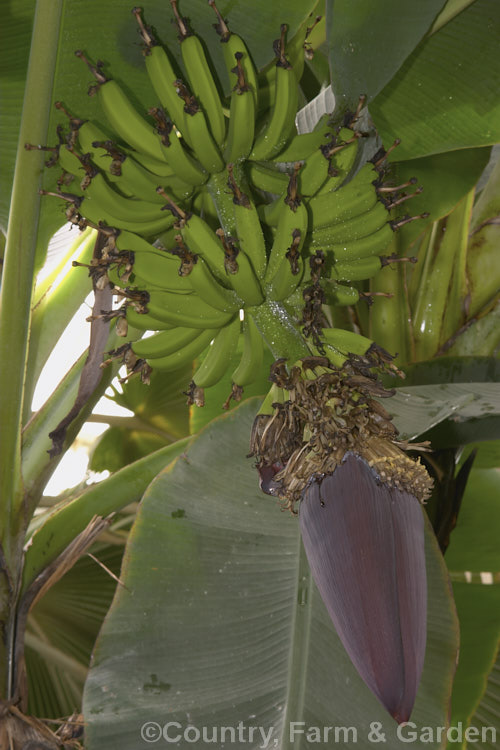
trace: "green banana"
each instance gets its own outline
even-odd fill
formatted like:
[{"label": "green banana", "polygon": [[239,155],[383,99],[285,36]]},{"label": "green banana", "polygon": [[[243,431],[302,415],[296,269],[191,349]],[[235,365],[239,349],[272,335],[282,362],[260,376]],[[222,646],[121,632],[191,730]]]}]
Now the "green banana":
[{"label": "green banana", "polygon": [[[193,186],[175,174],[167,177],[158,175],[150,171],[136,160],[131,153],[125,156],[122,166],[122,174],[129,189],[133,189],[135,195],[142,195],[142,190],[150,201],[159,200],[156,188],[159,183],[163,188],[170,191],[180,200],[184,200],[190,197],[193,192]],[[146,192],[147,182],[154,188],[152,192]]]},{"label": "green banana", "polygon": [[308,212],[304,202],[299,197],[297,193],[297,176],[301,164],[297,164],[293,174],[290,178],[286,198],[281,203],[281,209],[264,279],[267,284],[272,281],[286,253],[297,236],[299,240],[295,250],[299,255],[306,236],[308,224]]},{"label": "green banana", "polygon": [[224,155],[226,162],[231,163],[238,161],[247,157],[252,147],[254,138],[255,112],[255,100],[251,90],[246,81],[244,69],[242,63],[243,52],[235,52],[236,68],[238,78],[236,85],[232,88],[229,125],[228,135]]},{"label": "green banana", "polygon": [[309,234],[307,239],[315,246],[319,247],[336,243],[348,242],[372,234],[382,227],[389,219],[389,214],[383,203],[377,201],[372,209],[359,215],[345,221],[339,221],[328,226],[316,227]]},{"label": "green banana", "polygon": [[196,186],[204,184],[208,178],[208,174],[198,162],[190,156],[184,148],[171,120],[168,120],[164,112],[160,108],[152,107],[147,112],[155,119],[156,125],[156,132],[161,137],[162,151],[164,159],[173,170],[176,176],[182,176],[181,179],[190,184]]},{"label": "green banana", "polygon": [[373,255],[368,257],[355,260],[335,262],[332,267],[330,275],[331,278],[338,281],[359,281],[373,277],[383,266],[382,258],[377,255]]},{"label": "green banana", "polygon": [[191,205],[191,211],[199,216],[209,225],[213,232],[221,225],[215,204],[208,190],[199,190],[194,196]]},{"label": "green banana", "polygon": [[264,300],[262,289],[253,266],[243,249],[237,248],[231,238],[226,238],[222,229],[218,229],[217,233],[224,249],[225,256],[224,261],[227,274],[227,279],[233,289],[241,300],[248,305],[253,306],[260,305]]},{"label": "green banana", "polygon": [[359,291],[353,287],[348,287],[336,282],[331,281],[327,281],[322,284],[324,289],[327,303],[340,306],[349,306],[357,304],[359,300]]},{"label": "green banana", "polygon": [[[309,32],[308,23],[308,18],[298,30],[287,46],[287,54],[297,82],[298,84],[302,76],[305,63],[304,44]],[[268,110],[276,97],[276,77],[274,74],[274,67],[271,63],[266,69],[260,72],[258,76],[259,106],[259,111]],[[279,40],[276,40],[273,46],[277,55],[279,56]]]},{"label": "green banana", "polygon": [[151,288],[151,286],[178,293],[182,292],[186,293],[196,291],[189,278],[180,276],[177,269],[177,264],[172,262],[167,253],[156,249],[151,249],[150,251],[134,252],[133,271],[135,277],[134,282],[135,286]]},{"label": "green banana", "polygon": [[370,339],[351,331],[337,328],[323,328],[321,337],[325,342],[327,347],[331,347],[342,354],[355,354],[361,356],[365,354],[373,343]]},{"label": "green banana", "polygon": [[[148,313],[138,310],[131,304],[127,304],[125,307],[125,317],[128,324],[132,327],[142,331],[151,331],[170,330],[176,327],[175,324],[170,324],[155,318]],[[119,317],[117,320],[117,324],[120,319]]]},{"label": "green banana", "polygon": [[182,236],[186,243],[196,254],[201,256],[208,264],[212,272],[221,280],[226,283],[226,271],[224,263],[224,254],[215,234],[209,225],[202,219],[195,214],[188,214],[183,222],[180,229]]},{"label": "green banana", "polygon": [[213,338],[217,333],[217,329],[206,329],[202,331],[193,339],[182,348],[167,355],[162,357],[148,357],[147,362],[153,369],[165,371],[172,371],[180,368],[192,362],[208,345]]},{"label": "green banana", "polygon": [[339,222],[343,222],[369,211],[375,206],[378,200],[378,193],[373,183],[376,179],[372,164],[366,164],[350,182],[342,188],[314,196],[309,200],[308,205],[311,225],[316,229],[320,227],[333,225]]},{"label": "green banana", "polygon": [[209,265],[211,270],[224,286],[227,282],[223,251],[220,245],[214,236],[214,232],[207,222],[195,213],[188,213],[174,203],[164,191],[158,189],[166,201],[166,205],[176,221],[176,225],[180,231],[183,240],[194,254],[202,256]]},{"label": "green banana", "polygon": [[132,270],[126,269],[122,270],[122,266],[117,265],[111,266],[106,270],[105,278],[101,277],[104,280],[100,283],[105,285],[107,281],[114,288],[118,287],[119,288],[123,287],[127,284],[129,279],[132,274]]},{"label": "green banana", "polygon": [[377,255],[371,255],[360,259],[341,261],[335,262],[332,266],[330,276],[333,279],[339,281],[359,281],[371,278],[377,274],[380,269],[393,264],[403,262],[416,263],[417,257],[401,257],[394,255],[389,256]]},{"label": "green banana", "polygon": [[233,90],[238,81],[238,74],[233,67],[236,54],[241,56],[240,60],[243,68],[246,83],[252,93],[254,101],[255,112],[257,105],[258,87],[256,70],[246,46],[240,36],[230,31],[226,23],[217,8],[214,0],[208,0],[208,4],[212,7],[217,16],[218,22],[215,27],[217,32],[221,38],[221,43],[225,62],[229,78],[229,90]]},{"label": "green banana", "polygon": [[165,214],[160,205],[147,201],[127,199],[117,193],[106,181],[102,174],[97,173],[92,176],[89,185],[84,189],[87,199],[97,204],[109,214],[114,216],[119,220],[134,221],[148,223],[164,218]]},{"label": "green banana", "polygon": [[[109,159],[109,155],[105,149],[96,149],[92,147],[93,140],[105,140],[109,138],[96,124],[90,121],[84,121],[74,117],[70,113],[61,102],[56,101],[54,106],[68,118],[70,127],[70,137],[65,139],[65,145],[69,147],[68,150],[73,151],[78,140],[79,152],[84,155],[90,153],[93,163],[100,169],[108,166]],[[119,177],[115,177],[110,171],[109,176],[110,181],[116,181]],[[62,142],[58,149],[58,154],[62,147]]]},{"label": "green banana", "polygon": [[132,343],[132,351],[140,358],[146,359],[166,356],[174,353],[182,349],[200,335],[198,329],[180,327],[176,327],[170,330],[160,332]]},{"label": "green banana", "polygon": [[303,196],[313,196],[324,190],[332,190],[338,187],[343,183],[353,167],[358,153],[357,135],[348,128],[342,128],[336,137],[314,151],[307,159],[301,171],[299,181],[299,190]]},{"label": "green banana", "polygon": [[131,251],[135,253],[148,252],[156,248],[150,243],[142,237],[130,231],[125,230],[121,230],[115,233],[114,241],[116,248],[120,251]]},{"label": "green banana", "polygon": [[331,134],[331,114],[325,114],[320,119],[312,132],[295,135],[288,144],[278,155],[273,158],[273,161],[285,163],[292,163],[300,161],[307,161],[308,158],[325,144],[327,136]]},{"label": "green banana", "polygon": [[[156,185],[147,177],[148,172],[110,140],[102,141],[92,141],[91,159],[97,168],[101,167],[106,170],[106,180],[113,183],[113,186],[125,195],[134,198],[138,196],[152,203],[161,203],[161,199],[156,193],[155,189]],[[104,163],[101,155],[104,150],[108,158],[108,163]],[[156,181],[160,179],[156,175]]]},{"label": "green banana", "polygon": [[289,178],[289,174],[270,167],[262,163],[247,162],[245,165],[247,175],[252,185],[258,189],[272,194],[281,195],[287,188]]},{"label": "green banana", "polygon": [[394,235],[394,230],[388,221],[377,231],[367,236],[342,243],[323,244],[322,249],[329,255],[333,256],[335,261],[354,260],[364,258],[375,255],[379,255],[385,250],[392,240]]},{"label": "green banana", "polygon": [[232,374],[232,381],[236,386],[243,387],[252,383],[257,379],[261,371],[264,354],[264,344],[263,339],[251,315],[245,314],[243,322],[243,352],[239,364]]},{"label": "green banana", "polygon": [[211,73],[209,64],[201,43],[199,39],[189,31],[185,19],[180,16],[177,7],[177,0],[170,0],[178,29],[181,46],[181,54],[191,87],[207,118],[211,133],[217,145],[220,146],[225,142],[226,130],[224,115],[217,87]]},{"label": "green banana", "polygon": [[301,281],[304,270],[304,262],[299,249],[301,242],[300,230],[294,230],[292,237],[292,243],[288,249],[270,283],[267,292],[267,296],[276,301],[281,301],[287,299],[295,290]]},{"label": "green banana", "polygon": [[[93,146],[94,141],[105,141],[109,137],[94,123],[90,121],[86,121],[78,127],[77,135],[80,154],[90,154],[92,161],[97,168],[101,170],[107,171],[107,179],[111,182],[118,183],[120,179],[118,175],[113,174],[110,170],[111,163],[108,151],[106,149]],[[127,192],[126,190],[121,192]]]},{"label": "green banana", "polygon": [[165,109],[189,146],[193,148],[194,144],[191,140],[188,132],[184,132],[184,106],[177,94],[174,86],[178,76],[174,70],[167,53],[155,36],[151,27],[146,25],[141,18],[142,8],[135,7],[131,10],[139,26],[139,32],[144,43],[143,53],[148,76],[161,104]]},{"label": "green banana", "polygon": [[[131,154],[135,160],[151,174],[157,177],[169,179],[173,177],[180,179],[173,168],[165,161],[160,162],[144,154],[130,150],[126,152]],[[161,183],[161,180],[157,181]]]},{"label": "green banana", "polygon": [[215,337],[208,351],[193,376],[193,381],[196,388],[207,388],[213,386],[222,379],[228,367],[232,356],[236,348],[240,331],[240,323],[239,316],[235,316],[233,320],[227,325],[216,333]]},{"label": "green banana", "polygon": [[167,178],[162,178],[148,170],[137,161],[111,141],[93,141],[92,146],[101,150],[105,148],[112,159],[108,172],[114,176],[116,185],[122,190],[124,189],[134,196],[140,196],[154,203],[163,203],[163,198],[157,193],[156,189],[159,184],[180,199],[185,199],[191,196],[194,187],[174,175]]},{"label": "green banana", "polygon": [[266,160],[278,154],[287,144],[295,128],[295,118],[298,102],[298,88],[297,81],[292,67],[285,56],[285,37],[287,26],[282,23],[281,30],[281,37],[279,43],[279,56],[276,66],[276,93],[269,120],[263,131],[256,139],[249,158],[255,161]]},{"label": "green banana", "polygon": [[233,313],[240,309],[243,305],[243,301],[231,290],[222,287],[212,274],[208,264],[201,256],[197,256],[188,277],[192,287],[201,299],[215,309],[224,312]]},{"label": "green banana", "polygon": [[137,151],[142,152],[161,162],[164,158],[161,144],[154,132],[153,126],[144,119],[137,111],[117,82],[106,77],[102,70],[102,64],[98,61],[94,66],[79,49],[75,54],[85,62],[97,81],[96,85],[89,90],[90,95],[97,92],[106,118],[117,135]]},{"label": "green banana", "polygon": [[234,175],[234,165],[228,164],[227,168],[229,177],[228,184],[233,193],[233,206],[236,230],[240,248],[250,260],[258,279],[262,279],[265,275],[267,260],[265,241],[257,209],[251,199],[240,188],[237,184]]},{"label": "green banana", "polygon": [[286,198],[286,194],[280,196],[270,203],[266,204],[262,204],[258,206],[258,212],[260,220],[269,227],[277,227],[282,211],[284,202]]},{"label": "green banana", "polygon": [[131,232],[144,234],[148,236],[158,235],[170,228],[174,224],[173,216],[166,215],[158,219],[150,221],[127,220],[118,218],[99,206],[98,201],[88,199],[84,196],[64,192],[52,193],[48,191],[39,191],[43,195],[50,195],[64,200],[70,204],[66,212],[67,219],[77,225],[88,226],[90,222],[98,228],[102,225],[127,230]]},{"label": "green banana", "polygon": [[185,116],[184,120],[186,133],[188,133],[190,142],[197,158],[205,169],[210,173],[217,173],[223,170],[224,164],[221,154],[212,136],[208,126],[206,116],[200,107],[197,99],[190,92],[181,80],[177,79],[174,83],[178,95],[184,102],[184,110]]},{"label": "green banana", "polygon": [[63,145],[60,145],[58,152],[58,162],[64,171],[77,177],[81,176],[82,178],[79,184],[80,190],[85,190],[91,178],[93,171],[86,161],[81,159],[71,147]]},{"label": "green banana", "polygon": [[153,317],[171,324],[186,327],[201,328],[217,328],[225,326],[234,313],[224,313],[213,308],[202,300],[195,294],[176,294],[162,290],[152,289],[149,293],[149,300],[146,305],[147,309]]}]

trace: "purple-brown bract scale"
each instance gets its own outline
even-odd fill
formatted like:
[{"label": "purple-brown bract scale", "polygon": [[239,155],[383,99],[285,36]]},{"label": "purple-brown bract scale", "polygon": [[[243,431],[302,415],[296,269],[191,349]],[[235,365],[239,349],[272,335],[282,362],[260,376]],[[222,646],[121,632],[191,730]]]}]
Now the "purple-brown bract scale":
[{"label": "purple-brown bract scale", "polygon": [[299,519],[303,543],[315,582],[338,634],[354,665],[365,682],[397,722],[407,721],[412,710],[424,662],[426,637],[427,594],[422,508],[414,496],[406,492],[383,484],[364,460],[353,453],[348,453],[333,474],[314,480],[305,491],[299,507]]}]

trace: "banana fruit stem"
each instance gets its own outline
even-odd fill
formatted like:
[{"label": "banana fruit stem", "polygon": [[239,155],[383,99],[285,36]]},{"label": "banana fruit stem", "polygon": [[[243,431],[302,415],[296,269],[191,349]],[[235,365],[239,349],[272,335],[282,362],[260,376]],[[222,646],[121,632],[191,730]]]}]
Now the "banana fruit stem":
[{"label": "banana fruit stem", "polygon": [[251,315],[275,359],[285,358],[290,365],[300,358],[310,356],[310,352],[300,332],[294,325],[290,315],[281,303],[267,299],[261,305],[247,308],[246,312]]}]

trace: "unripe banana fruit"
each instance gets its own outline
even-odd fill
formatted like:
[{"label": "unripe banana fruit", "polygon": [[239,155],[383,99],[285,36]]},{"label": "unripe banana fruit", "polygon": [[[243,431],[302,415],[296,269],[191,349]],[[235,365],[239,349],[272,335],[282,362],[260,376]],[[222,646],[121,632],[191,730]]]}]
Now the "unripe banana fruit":
[{"label": "unripe banana fruit", "polygon": [[359,111],[341,125],[325,114],[311,134],[297,134],[295,123],[305,27],[289,50],[286,24],[281,25],[279,38],[274,42],[275,61],[259,77],[245,42],[231,31],[212,0],[208,1],[217,16],[217,27],[229,83],[229,97],[224,101],[201,42],[177,9],[177,0],[170,0],[179,38],[183,70],[178,70],[137,7],[132,9],[143,44],[146,71],[159,102],[146,112],[139,112],[121,86],[120,77],[110,78],[101,62],[93,63],[81,50],[75,54],[84,61],[96,81],[89,90],[101,107],[103,126],[71,116],[59,102],[56,107],[69,118],[69,132],[66,136],[61,125],[48,165],[59,164],[63,171],[55,194],[67,201],[66,218],[81,227],[93,226],[107,237],[102,256],[93,260],[88,271],[98,285],[111,284],[124,307],[102,313],[109,320],[116,318],[118,335],[126,335],[127,326],[160,332],[135,344],[126,351],[127,361],[134,373],[144,361],[143,378],[151,366],[167,370],[201,355],[202,359],[193,379],[193,401],[202,402],[201,390],[221,379],[240,335],[244,337],[242,361],[233,374],[233,398],[241,397],[241,388],[258,376],[265,342],[252,316],[253,308],[283,304],[306,334],[321,330],[321,308],[324,303],[354,304],[360,293],[348,284],[372,277],[384,263],[383,253],[397,227],[417,216],[398,219],[392,212],[410,196],[403,191],[415,181],[396,186],[384,182],[384,156],[352,173],[359,158],[359,134],[354,127]]}]

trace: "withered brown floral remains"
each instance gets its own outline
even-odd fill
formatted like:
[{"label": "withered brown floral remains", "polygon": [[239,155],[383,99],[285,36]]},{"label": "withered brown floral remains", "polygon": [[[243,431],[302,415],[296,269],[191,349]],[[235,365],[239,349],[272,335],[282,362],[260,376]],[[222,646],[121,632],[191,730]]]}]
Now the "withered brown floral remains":
[{"label": "withered brown floral remains", "polygon": [[271,369],[270,380],[289,393],[289,400],[273,404],[274,414],[257,414],[252,430],[250,455],[257,457],[257,467],[264,477],[264,492],[267,479],[272,476],[271,494],[279,496],[292,512],[313,477],[333,473],[347,452],[352,452],[364,459],[386,486],[407,491],[423,503],[430,495],[432,481],[420,461],[412,459],[405,453],[405,449],[419,447],[397,439],[398,433],[387,410],[375,399],[391,397],[395,391],[384,387],[377,376],[380,371],[399,372],[392,362],[392,356],[373,343],[364,356],[350,354],[341,368],[333,367],[326,357],[312,357],[304,359],[288,373],[283,359],[276,361]]}]

